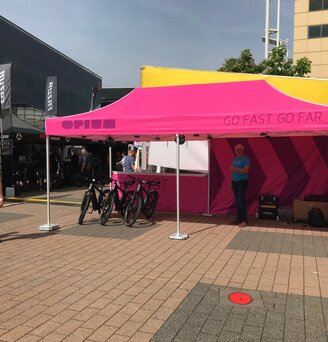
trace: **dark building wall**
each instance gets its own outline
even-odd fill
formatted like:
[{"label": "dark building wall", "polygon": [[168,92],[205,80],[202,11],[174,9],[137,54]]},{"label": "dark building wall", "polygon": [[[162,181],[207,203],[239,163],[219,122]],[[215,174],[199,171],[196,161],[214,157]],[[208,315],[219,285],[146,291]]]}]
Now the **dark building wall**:
[{"label": "dark building wall", "polygon": [[120,99],[130,93],[134,88],[103,88],[102,91],[101,107],[107,106],[108,105]]},{"label": "dark building wall", "polygon": [[[58,76],[58,116],[74,114],[85,112],[90,110],[92,92],[94,87],[101,89],[101,78],[85,68],[21,29],[4,18],[0,16],[0,64],[11,63],[12,69],[12,104],[28,105],[43,110],[45,105],[45,89],[47,76]],[[99,91],[94,103],[94,108],[101,103],[101,91]]]}]

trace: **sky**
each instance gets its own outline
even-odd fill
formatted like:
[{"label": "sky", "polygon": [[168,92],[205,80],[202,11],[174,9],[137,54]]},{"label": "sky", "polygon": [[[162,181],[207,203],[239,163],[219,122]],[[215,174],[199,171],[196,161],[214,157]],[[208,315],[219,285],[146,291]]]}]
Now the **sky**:
[{"label": "sky", "polygon": [[[264,44],[260,37],[264,35],[265,19],[265,0],[241,0],[235,1],[213,0],[82,0],[0,0],[1,15],[64,54],[102,77],[103,87],[138,87],[140,83],[140,67],[144,65],[201,70],[217,70],[226,58],[239,56],[241,51],[250,48],[257,63],[264,59]],[[289,56],[292,57],[293,21],[294,0],[282,0],[281,7],[280,38],[289,40]],[[271,0],[273,13],[270,27],[276,27],[276,0]]]}]

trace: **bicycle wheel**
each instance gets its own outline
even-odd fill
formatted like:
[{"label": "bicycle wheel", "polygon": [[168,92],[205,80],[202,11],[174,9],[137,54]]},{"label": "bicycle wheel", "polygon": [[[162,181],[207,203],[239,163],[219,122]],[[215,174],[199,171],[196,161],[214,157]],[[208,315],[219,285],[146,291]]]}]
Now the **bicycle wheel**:
[{"label": "bicycle wheel", "polygon": [[83,200],[82,201],[80,213],[78,220],[78,224],[83,224],[83,221],[90,204],[92,194],[87,191],[84,196]]},{"label": "bicycle wheel", "polygon": [[134,199],[129,202],[126,208],[125,214],[124,217],[124,222],[126,226],[130,227],[135,223],[139,216],[141,208],[142,202],[141,198],[137,197],[134,198]]},{"label": "bicycle wheel", "polygon": [[144,215],[149,219],[152,217],[157,204],[158,196],[157,192],[155,191],[151,191],[147,196],[146,202],[143,211]]},{"label": "bicycle wheel", "polygon": [[114,205],[115,199],[115,195],[114,193],[110,193],[106,200],[105,205],[102,207],[101,212],[99,219],[99,221],[101,225],[105,225],[109,218],[110,218]]},{"label": "bicycle wheel", "polygon": [[120,214],[124,217],[127,206],[132,199],[134,194],[134,191],[131,190],[124,193],[120,203],[120,211],[119,209]]}]

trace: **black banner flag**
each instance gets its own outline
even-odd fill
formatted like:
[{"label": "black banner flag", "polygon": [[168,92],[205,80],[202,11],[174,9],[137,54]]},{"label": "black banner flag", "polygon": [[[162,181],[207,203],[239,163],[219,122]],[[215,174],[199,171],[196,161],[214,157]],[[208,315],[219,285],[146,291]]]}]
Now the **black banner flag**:
[{"label": "black banner flag", "polygon": [[11,105],[11,65],[9,64],[4,64],[0,65],[0,95],[1,111],[3,111],[7,109],[10,109]]},{"label": "black banner flag", "polygon": [[57,76],[48,76],[47,79],[45,97],[45,115],[48,116],[56,116],[57,114]]}]

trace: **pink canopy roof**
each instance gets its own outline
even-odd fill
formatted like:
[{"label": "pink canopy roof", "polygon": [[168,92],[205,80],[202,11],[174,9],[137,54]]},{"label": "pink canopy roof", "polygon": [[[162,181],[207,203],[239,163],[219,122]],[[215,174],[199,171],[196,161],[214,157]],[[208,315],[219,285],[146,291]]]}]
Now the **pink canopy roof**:
[{"label": "pink canopy roof", "polygon": [[201,140],[209,137],[229,137],[233,136],[246,137],[263,135],[267,134],[271,136],[286,135],[328,135],[328,106],[315,104],[290,97],[274,88],[263,80],[251,81],[149,88],[137,88],[120,100],[103,108],[82,114],[46,119],[46,134],[52,136],[63,136],[105,140],[109,138],[122,141],[131,140],[147,141],[152,140],[162,140],[166,141],[174,139],[176,134],[184,134],[189,139]]}]

